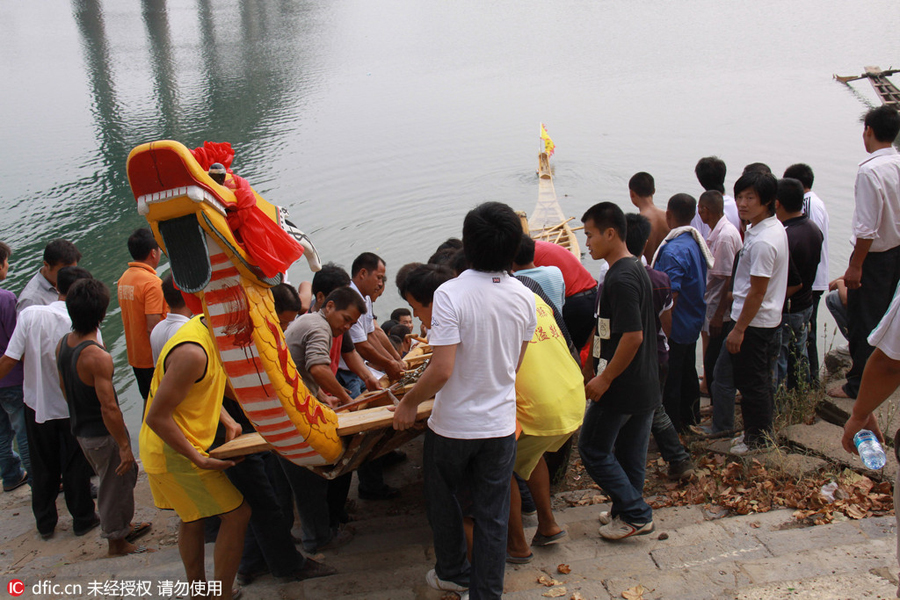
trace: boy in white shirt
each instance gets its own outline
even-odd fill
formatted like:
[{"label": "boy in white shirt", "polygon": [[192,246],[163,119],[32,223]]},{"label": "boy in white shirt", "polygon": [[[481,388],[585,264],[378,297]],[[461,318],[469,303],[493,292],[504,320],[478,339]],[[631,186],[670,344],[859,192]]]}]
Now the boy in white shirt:
[{"label": "boy in white shirt", "polygon": [[773,419],[774,367],[780,344],[779,332],[782,308],[787,291],[789,259],[787,237],[784,228],[774,215],[778,180],[770,173],[750,171],[744,173],[735,184],[735,196],[741,220],[750,221],[734,275],[733,298],[731,317],[735,323],[725,342],[733,367],[735,385],[742,391],[742,412],[744,424],[743,440],[736,442],[732,450],[737,453],[745,453],[764,444],[766,435],[771,431]]},{"label": "boy in white shirt", "polygon": [[[424,482],[428,518],[433,531],[436,563],[425,579],[434,589],[454,591],[470,590],[472,599],[501,598],[503,589],[511,479],[515,458],[516,372],[536,327],[534,294],[508,273],[521,241],[521,224],[510,206],[490,201],[468,212],[463,225],[464,252],[471,268],[439,286],[427,307],[417,302],[410,302],[421,320],[423,307],[431,309],[430,342],[434,349],[431,364],[395,409],[394,429],[406,429],[414,423],[418,404],[437,395],[426,433],[423,461]],[[457,495],[464,487],[471,497],[471,514],[475,524],[471,566],[467,558],[461,506]]]}]

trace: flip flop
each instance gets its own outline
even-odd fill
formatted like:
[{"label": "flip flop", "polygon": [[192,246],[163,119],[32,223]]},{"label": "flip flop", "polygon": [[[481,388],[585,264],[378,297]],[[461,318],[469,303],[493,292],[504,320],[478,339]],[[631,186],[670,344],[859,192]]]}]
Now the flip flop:
[{"label": "flip flop", "polygon": [[533,561],[535,555],[532,553],[525,557],[514,557],[507,553],[506,558],[506,562],[510,564],[527,564]]},{"label": "flip flop", "polygon": [[532,546],[546,546],[558,543],[569,536],[566,530],[562,530],[556,534],[550,536],[546,536],[539,533],[536,533],[531,543]]},{"label": "flip flop", "polygon": [[152,527],[152,523],[148,522],[142,522],[133,526],[131,532],[126,535],[125,540],[130,543],[132,543],[137,539],[149,532],[150,528]]}]

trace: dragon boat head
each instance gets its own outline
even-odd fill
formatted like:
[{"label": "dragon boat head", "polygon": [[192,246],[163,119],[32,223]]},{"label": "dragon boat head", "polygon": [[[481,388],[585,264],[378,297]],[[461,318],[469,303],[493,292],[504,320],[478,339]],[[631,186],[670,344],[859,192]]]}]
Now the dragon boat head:
[{"label": "dragon boat head", "polygon": [[[216,183],[187,147],[175,141],[164,140],[139,145],[129,154],[127,165],[128,178],[140,213],[146,218],[157,241],[170,260],[174,281],[180,289],[189,293],[198,293],[209,283],[213,273],[207,248],[207,235],[218,241],[242,275],[267,288],[283,281],[283,271],[265,273],[246,247],[240,235],[229,223],[229,216],[238,212],[241,208],[234,184],[238,178],[229,173],[224,184]],[[267,218],[290,235],[302,248],[312,271],[319,271],[321,265],[317,252],[310,239],[287,219],[287,211],[268,202],[247,186],[255,199],[255,205],[263,219]]]}]

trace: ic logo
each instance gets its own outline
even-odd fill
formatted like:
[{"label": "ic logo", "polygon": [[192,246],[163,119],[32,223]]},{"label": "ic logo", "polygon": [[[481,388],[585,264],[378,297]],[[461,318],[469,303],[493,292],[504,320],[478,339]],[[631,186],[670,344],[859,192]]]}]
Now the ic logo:
[{"label": "ic logo", "polygon": [[14,579],[9,582],[7,587],[8,593],[12,596],[17,597],[22,595],[25,590],[25,586],[22,580]]}]

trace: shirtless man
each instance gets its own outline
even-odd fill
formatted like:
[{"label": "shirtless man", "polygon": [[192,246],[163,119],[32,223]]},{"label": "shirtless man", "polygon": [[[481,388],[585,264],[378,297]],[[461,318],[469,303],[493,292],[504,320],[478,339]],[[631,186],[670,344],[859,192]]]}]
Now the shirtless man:
[{"label": "shirtless man", "polygon": [[639,210],[640,214],[648,219],[651,225],[651,233],[644,251],[644,256],[649,263],[660,244],[670,230],[666,220],[666,211],[655,206],[653,202],[653,196],[655,192],[655,183],[651,174],[644,172],[637,172],[629,181],[629,190],[632,203]]}]

